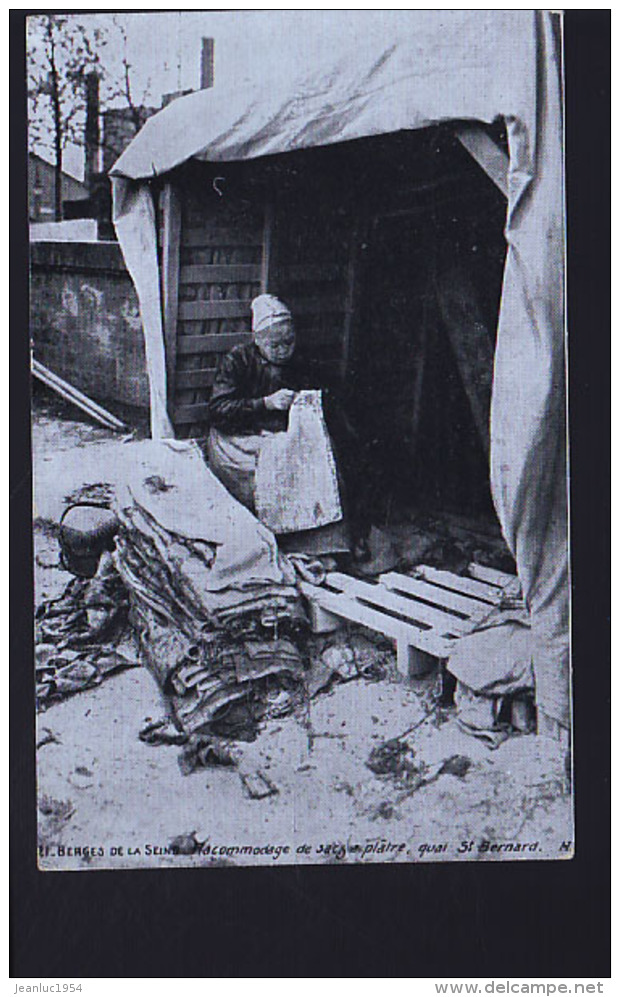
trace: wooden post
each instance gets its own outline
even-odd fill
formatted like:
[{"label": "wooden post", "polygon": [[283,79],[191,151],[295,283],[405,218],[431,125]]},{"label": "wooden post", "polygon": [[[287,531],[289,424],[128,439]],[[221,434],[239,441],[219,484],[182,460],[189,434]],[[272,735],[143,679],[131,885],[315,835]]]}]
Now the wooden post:
[{"label": "wooden post", "polygon": [[273,242],[275,209],[273,199],[271,195],[267,195],[265,206],[262,247],[261,266],[261,293],[272,292],[273,272]]},{"label": "wooden post", "polygon": [[343,620],[335,615],[324,609],[315,601],[309,600],[308,605],[311,629],[312,633],[320,634],[333,632],[343,626]]},{"label": "wooden post", "polygon": [[169,182],[163,189],[161,202],[163,223],[162,270],[161,268],[164,336],[166,355],[167,391],[168,410],[172,422],[176,368],[179,276],[181,221],[181,211],[179,193]]},{"label": "wooden post", "polygon": [[420,678],[435,670],[437,666],[437,660],[427,653],[407,644],[402,640],[397,640],[396,644],[397,654],[397,669],[402,677],[406,679],[413,678]]},{"label": "wooden post", "polygon": [[340,367],[340,375],[343,381],[348,371],[354,317],[355,313],[357,282],[357,270],[359,251],[359,246],[361,226],[359,222],[355,222],[352,228],[350,240],[347,268],[345,304],[342,349]]},{"label": "wooden post", "polygon": [[464,390],[469,402],[474,422],[485,454],[488,458],[490,448],[489,425],[494,359],[491,335],[483,320],[476,298],[475,290],[465,270],[461,267],[455,266],[437,278],[437,298],[440,312],[455,359]]}]

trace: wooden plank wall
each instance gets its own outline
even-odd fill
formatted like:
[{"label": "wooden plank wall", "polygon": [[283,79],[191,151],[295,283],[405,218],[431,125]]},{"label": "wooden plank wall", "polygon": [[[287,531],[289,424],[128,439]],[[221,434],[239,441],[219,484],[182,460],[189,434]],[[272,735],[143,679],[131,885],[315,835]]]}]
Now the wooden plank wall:
[{"label": "wooden plank wall", "polygon": [[310,200],[293,185],[283,193],[258,184],[251,189],[225,188],[221,197],[210,183],[179,184],[175,190],[165,187],[160,201],[164,314],[169,383],[169,405],[176,436],[202,438],[208,431],[208,400],[220,356],[239,343],[248,342],[251,334],[251,300],[263,290],[280,295],[292,309],[300,353],[316,375],[317,385],[333,383],[340,374],[343,338],[347,309],[351,307],[350,286],[353,230],[350,217],[317,191]]},{"label": "wooden plank wall", "polygon": [[205,184],[203,190],[180,188],[181,220],[178,277],[178,299],[176,329],[176,360],[174,365],[173,390],[170,402],[173,423],[178,437],[203,437],[208,429],[207,405],[216,368],[221,356],[235,345],[249,340],[251,328],[250,302],[260,292],[263,251],[264,206],[259,199],[219,195],[213,186]]},{"label": "wooden plank wall", "polygon": [[169,381],[169,409],[178,437],[202,437],[208,430],[208,402],[216,368],[222,354],[238,343],[248,342],[251,334],[251,300],[263,290],[279,295],[291,308],[297,329],[299,354],[315,372],[317,385],[337,384],[345,373],[350,374],[350,344],[354,348],[363,284],[361,261],[371,219],[404,212],[439,213],[445,196],[468,202],[476,192],[475,176],[466,181],[473,165],[458,142],[450,138],[460,157],[456,160],[451,146],[444,152],[424,134],[412,133],[366,143],[355,150],[321,149],[243,164],[195,165],[171,178],[177,193],[165,187],[160,201],[162,282]]}]

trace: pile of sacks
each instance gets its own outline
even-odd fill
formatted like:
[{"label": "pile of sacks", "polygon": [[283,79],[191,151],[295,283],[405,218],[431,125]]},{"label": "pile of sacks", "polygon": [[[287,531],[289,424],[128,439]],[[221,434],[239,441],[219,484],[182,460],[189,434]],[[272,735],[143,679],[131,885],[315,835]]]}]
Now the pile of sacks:
[{"label": "pile of sacks", "polygon": [[279,553],[275,538],[248,510],[238,503],[208,469],[196,444],[187,441],[145,441],[137,447],[131,472],[117,494],[114,507],[120,523],[113,560],[130,597],[132,622],[139,633],[144,658],[164,692],[170,695],[180,727],[191,734],[207,726],[235,701],[250,700],[272,688],[279,677],[295,681],[302,677],[304,661],[293,639],[305,622],[291,563]]}]

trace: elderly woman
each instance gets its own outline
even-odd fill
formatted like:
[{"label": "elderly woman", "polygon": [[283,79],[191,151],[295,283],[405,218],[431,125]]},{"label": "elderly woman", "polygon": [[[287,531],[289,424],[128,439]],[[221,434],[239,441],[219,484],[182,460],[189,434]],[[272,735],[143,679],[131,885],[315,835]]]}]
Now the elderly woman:
[{"label": "elderly woman", "polygon": [[[216,376],[210,403],[211,429],[207,448],[210,467],[231,493],[248,508],[254,510],[254,481],[257,457],[266,435],[286,431],[289,411],[298,390],[311,387],[295,356],[295,333],[290,311],[284,303],[272,295],[262,294],[252,302],[252,320],[253,342],[236,347],[224,357]],[[349,531],[343,519],[333,524],[280,537],[280,545],[289,552],[297,551],[319,555],[348,552],[350,548]],[[342,495],[343,482],[339,477]]]}]

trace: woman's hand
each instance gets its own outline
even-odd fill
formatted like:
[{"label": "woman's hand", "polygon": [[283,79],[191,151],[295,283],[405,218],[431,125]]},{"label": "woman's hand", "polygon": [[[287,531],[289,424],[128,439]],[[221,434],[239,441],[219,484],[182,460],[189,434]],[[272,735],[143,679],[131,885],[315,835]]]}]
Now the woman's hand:
[{"label": "woman's hand", "polygon": [[288,411],[292,405],[296,392],[289,389],[281,389],[264,398],[264,402],[266,410]]}]

